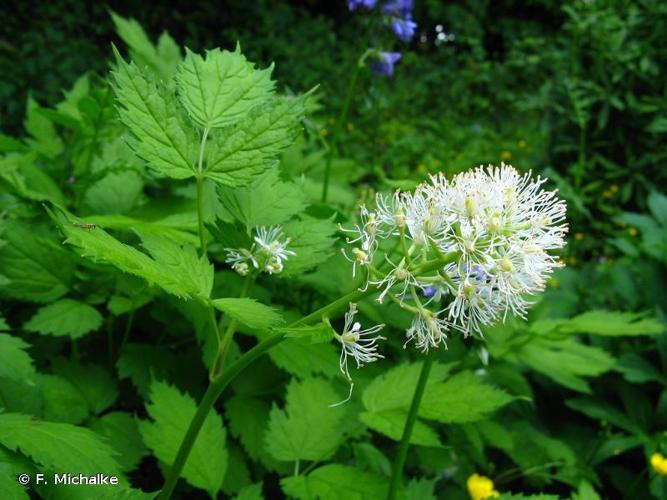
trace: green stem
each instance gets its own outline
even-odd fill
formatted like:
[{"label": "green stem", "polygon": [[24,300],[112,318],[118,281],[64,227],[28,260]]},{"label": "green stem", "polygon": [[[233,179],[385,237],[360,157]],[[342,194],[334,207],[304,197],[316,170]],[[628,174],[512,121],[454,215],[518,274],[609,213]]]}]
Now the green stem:
[{"label": "green stem", "polygon": [[435,350],[431,349],[426,356],[423,363],[417,385],[414,393],[402,436],[392,469],[392,476],[388,496],[388,500],[395,500],[402,481],[403,470],[407,455],[410,439],[417,416],[419,407],[422,399],[431,368],[433,363]]},{"label": "green stem", "polygon": [[211,409],[228,384],[248,366],[259,357],[284,339],[284,334],[276,334],[266,339],[253,348],[232,364],[216,380],[212,381],[204,395],[185,435],[158,499],[163,500],[170,499],[183,468],[200,430]]},{"label": "green stem", "polygon": [[[237,322],[235,319],[231,319],[221,340],[218,332],[218,337],[220,342],[218,352],[212,366],[212,368],[210,376],[212,380],[220,376],[225,361],[229,351],[234,334],[236,330]],[[246,297],[253,279],[249,273],[244,280],[240,294],[240,298]],[[217,331],[217,320],[216,323],[216,333]],[[213,316],[214,320],[215,322],[215,316]]]},{"label": "green stem", "polygon": [[197,198],[196,201],[197,205],[198,225],[198,230],[200,242],[201,252],[202,256],[207,254],[207,244],[204,231],[203,199],[203,184],[204,178],[198,175],[196,178],[196,182],[197,190],[196,194]]},{"label": "green stem", "polygon": [[[170,499],[183,468],[200,430],[208,414],[228,384],[250,364],[267,351],[284,340],[284,333],[278,333],[267,338],[244,354],[217,377],[211,381],[208,388],[201,401],[197,410],[181,443],[173,464],[167,476],[158,500],[166,500]],[[375,292],[372,288],[365,291],[356,290],[347,294],[292,324],[291,327],[309,323],[334,314],[344,309],[348,303],[356,301]]]},{"label": "green stem", "polygon": [[329,149],[327,153],[323,182],[322,197],[322,202],[326,202],[327,200],[331,166],[334,154],[337,154],[337,148],[338,140],[349,110],[361,65],[361,59],[357,60],[347,88],[342,108],[335,124],[331,140]]},{"label": "green stem", "polygon": [[204,234],[203,200],[203,184],[204,178],[202,174],[203,172],[203,162],[204,154],[209,128],[205,128],[202,134],[202,138],[200,144],[196,179],[197,187],[197,203],[198,225],[200,244],[202,252],[202,255],[206,255],[207,251],[206,240]]}]

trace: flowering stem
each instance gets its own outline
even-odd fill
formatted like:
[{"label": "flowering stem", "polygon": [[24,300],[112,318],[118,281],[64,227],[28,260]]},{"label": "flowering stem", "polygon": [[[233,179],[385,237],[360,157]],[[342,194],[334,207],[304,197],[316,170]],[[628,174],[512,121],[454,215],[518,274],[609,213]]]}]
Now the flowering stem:
[{"label": "flowering stem", "polygon": [[[279,333],[270,336],[251,349],[234,362],[217,377],[211,380],[185,435],[181,443],[173,464],[167,476],[158,500],[169,500],[173,492],[180,475],[202,426],[208,414],[228,384],[232,381],[249,365],[263,354],[284,340],[285,334]],[[345,295],[294,323],[290,327],[311,323],[338,313],[346,308],[349,302],[356,301],[376,291],[370,289],[365,291],[356,290]]]},{"label": "flowering stem", "polygon": [[414,393],[402,436],[392,469],[392,476],[388,496],[388,500],[395,500],[402,481],[403,471],[411,436],[417,416],[419,408],[434,359],[434,354],[435,350],[431,349],[426,356],[423,363],[417,385]]},{"label": "flowering stem", "polygon": [[326,202],[327,200],[331,166],[334,154],[337,154],[337,145],[340,133],[347,116],[348,112],[353,96],[360,68],[362,64],[361,61],[365,54],[357,61],[347,88],[342,108],[335,124],[331,140],[330,147],[327,153],[323,183],[322,198],[322,202]]}]

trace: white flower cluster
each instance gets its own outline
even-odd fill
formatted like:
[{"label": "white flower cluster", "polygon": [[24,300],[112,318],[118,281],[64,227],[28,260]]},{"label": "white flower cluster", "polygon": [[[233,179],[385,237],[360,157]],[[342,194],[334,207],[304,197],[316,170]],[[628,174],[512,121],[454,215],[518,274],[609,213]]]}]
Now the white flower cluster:
[{"label": "white flower cluster", "polygon": [[531,177],[530,173],[521,174],[510,165],[480,168],[456,176],[449,182],[442,173],[431,177],[429,181],[417,187],[414,192],[397,192],[389,196],[377,195],[375,211],[361,206],[359,225],[349,231],[354,235],[347,240],[354,247],[345,255],[353,264],[353,275],[359,266],[367,272],[366,287],[374,286],[381,292],[377,300],[381,303],[388,297],[416,315],[407,332],[407,339],[424,351],[443,343],[452,329],[460,331],[466,336],[475,333],[481,335],[483,327],[505,319],[508,312],[523,318],[530,303],[525,297],[544,289],[547,277],[555,267],[560,266],[559,259],[548,252],[564,246],[567,229],[565,222],[566,205],[554,192],[541,189],[546,179]]},{"label": "white flower cluster", "polygon": [[286,238],[282,239],[282,228],[279,226],[272,226],[268,227],[257,227],[254,242],[250,249],[242,248],[225,248],[226,256],[225,262],[231,264],[231,267],[239,274],[243,276],[247,275],[250,271],[251,267],[270,274],[276,274],[282,272],[284,267],[282,263],[290,257],[296,255],[295,251],[288,250],[287,247],[290,242],[290,238]]}]

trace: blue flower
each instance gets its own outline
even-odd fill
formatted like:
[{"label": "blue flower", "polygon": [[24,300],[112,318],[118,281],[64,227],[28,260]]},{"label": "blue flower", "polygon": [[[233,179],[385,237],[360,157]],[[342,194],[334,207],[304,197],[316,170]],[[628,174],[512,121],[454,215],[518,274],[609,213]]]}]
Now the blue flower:
[{"label": "blue flower", "polygon": [[435,295],[437,291],[436,287],[432,286],[433,285],[428,285],[423,289],[423,293],[425,297],[430,298],[434,296]]},{"label": "blue flower", "polygon": [[412,0],[392,0],[385,3],[382,7],[382,13],[386,15],[397,17],[409,17],[411,13],[413,6]]},{"label": "blue flower", "polygon": [[378,52],[375,60],[371,64],[371,70],[376,73],[384,75],[389,76],[393,75],[395,63],[401,58],[401,53],[397,52]]},{"label": "blue flower", "polygon": [[360,7],[363,7],[370,10],[375,6],[377,0],[348,0],[348,7],[350,11],[353,11]]},{"label": "blue flower", "polygon": [[410,15],[404,19],[394,17],[391,22],[391,27],[396,36],[402,41],[407,42],[411,40],[415,33],[417,25],[411,18]]}]

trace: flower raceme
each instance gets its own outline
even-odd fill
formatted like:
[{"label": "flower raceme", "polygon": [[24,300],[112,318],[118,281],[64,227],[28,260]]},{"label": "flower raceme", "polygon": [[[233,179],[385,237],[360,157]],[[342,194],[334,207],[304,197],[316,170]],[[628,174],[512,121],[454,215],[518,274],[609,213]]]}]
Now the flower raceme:
[{"label": "flower raceme", "polygon": [[[411,192],[396,192],[389,196],[378,194],[374,211],[362,205],[358,226],[344,231],[353,234],[346,240],[353,248],[343,253],[353,264],[353,274],[362,269],[366,274],[365,287],[374,287],[380,292],[377,301],[393,300],[415,315],[412,324],[407,331],[407,343],[413,342],[422,352],[443,345],[450,331],[460,331],[466,336],[473,334],[481,335],[483,327],[505,319],[508,313],[524,318],[529,304],[527,297],[543,290],[547,279],[553,269],[562,265],[552,252],[564,246],[567,227],[565,221],[566,205],[554,192],[541,189],[546,179],[531,177],[530,173],[521,174],[508,164],[497,167],[479,168],[456,176],[449,182],[442,173],[434,176]],[[380,271],[380,261],[386,263]]]},{"label": "flower raceme", "polygon": [[242,248],[225,248],[226,256],[225,262],[229,264],[240,275],[245,276],[250,272],[251,268],[257,269],[261,272],[265,272],[269,274],[277,274],[283,271],[283,262],[287,260],[290,256],[296,255],[296,252],[286,249],[290,242],[290,238],[282,238],[282,228],[279,226],[272,226],[268,227],[257,227],[254,242],[250,249]]}]

